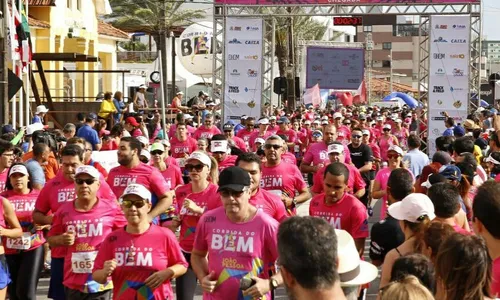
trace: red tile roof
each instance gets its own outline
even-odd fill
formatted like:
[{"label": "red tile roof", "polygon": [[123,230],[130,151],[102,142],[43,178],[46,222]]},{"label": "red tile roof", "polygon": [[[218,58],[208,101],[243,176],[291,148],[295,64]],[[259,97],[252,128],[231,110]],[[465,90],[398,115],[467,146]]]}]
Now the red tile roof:
[{"label": "red tile roof", "polygon": [[45,29],[50,28],[50,24],[49,23],[45,21],[39,20],[30,16],[28,16],[28,23],[30,27],[35,28],[41,28]]},{"label": "red tile roof", "polygon": [[102,35],[119,38],[128,40],[130,39],[129,35],[125,32],[115,27],[110,24],[100,20],[98,22],[98,32],[101,36]]},{"label": "red tile roof", "polygon": [[55,6],[56,4],[55,5],[56,0],[28,0],[28,4],[31,6]]}]

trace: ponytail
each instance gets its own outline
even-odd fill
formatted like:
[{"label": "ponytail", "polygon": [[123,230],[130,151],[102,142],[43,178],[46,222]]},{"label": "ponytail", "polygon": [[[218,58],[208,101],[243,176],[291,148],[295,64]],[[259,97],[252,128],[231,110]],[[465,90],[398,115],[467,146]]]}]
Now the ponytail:
[{"label": "ponytail", "polygon": [[416,223],[405,220],[404,221],[405,226],[407,226],[413,233],[415,238],[414,251],[416,253],[422,253],[422,251],[424,247],[424,239],[425,231],[429,225],[431,221],[429,217],[426,215],[422,215],[424,216],[419,217]]}]

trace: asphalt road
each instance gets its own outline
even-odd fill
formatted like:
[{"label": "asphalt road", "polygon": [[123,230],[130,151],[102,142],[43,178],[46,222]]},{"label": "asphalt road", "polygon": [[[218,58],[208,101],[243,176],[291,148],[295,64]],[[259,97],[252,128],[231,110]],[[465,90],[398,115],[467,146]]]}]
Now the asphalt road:
[{"label": "asphalt road", "polygon": [[[49,278],[41,278],[39,284],[37,291],[37,299],[43,300],[48,299],[47,294],[48,292]],[[379,273],[379,277],[372,283],[367,295],[367,300],[375,300],[377,295],[380,275]],[[378,201],[374,208],[374,215],[369,219],[369,223],[370,229],[374,223],[378,222],[380,215],[380,201]],[[298,215],[307,215],[309,208],[309,202],[306,202],[298,208]],[[277,290],[277,297],[274,297],[278,300],[283,300],[288,299],[286,292],[283,287]],[[367,239],[365,246],[364,257],[365,261],[370,261],[368,256],[369,246],[369,239]],[[202,293],[200,288],[198,285],[196,293],[195,300],[202,300]]]}]

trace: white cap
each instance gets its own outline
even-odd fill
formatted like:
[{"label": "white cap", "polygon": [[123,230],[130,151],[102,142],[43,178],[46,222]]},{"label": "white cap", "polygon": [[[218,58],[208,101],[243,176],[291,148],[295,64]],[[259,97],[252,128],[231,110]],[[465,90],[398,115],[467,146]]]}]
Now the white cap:
[{"label": "white cap", "polygon": [[262,138],[256,138],[254,142],[254,143],[258,143],[265,144],[265,140]]},{"label": "white cap", "polygon": [[311,121],[309,120],[307,120],[303,123],[306,125],[311,125]]},{"label": "white cap", "polygon": [[160,141],[162,142],[161,143],[166,147],[170,147],[171,145],[168,139],[164,139]]},{"label": "white cap", "polygon": [[342,114],[339,112],[337,112],[333,114],[333,119],[342,118]]},{"label": "white cap", "polygon": [[392,119],[397,119],[399,115],[397,113],[393,113],[391,116]]},{"label": "white cap", "polygon": [[132,183],[134,184],[129,184],[124,191],[121,197],[120,196],[120,201],[123,201],[123,198],[128,195],[136,195],[147,201],[151,203],[151,199],[152,197],[151,193],[147,188],[140,184]]},{"label": "white cap", "polygon": [[139,87],[139,89],[146,89],[147,88],[145,84],[141,84]]},{"label": "white cap", "polygon": [[332,145],[328,145],[328,154],[332,153],[336,153],[343,154],[344,152],[344,146],[339,144],[330,144]]},{"label": "white cap", "polygon": [[12,174],[16,173],[20,173],[24,175],[28,175],[29,174],[27,169],[24,165],[20,164],[19,164],[11,167],[9,171],[9,178]]},{"label": "white cap", "polygon": [[370,136],[370,131],[368,130],[362,130],[362,135],[366,135]]},{"label": "white cap", "polygon": [[391,129],[392,128],[390,124],[385,124],[383,127],[383,129]]},{"label": "white cap", "polygon": [[145,149],[142,149],[140,153],[140,156],[145,156],[148,160],[148,162],[151,158],[151,155],[149,151]]},{"label": "white cap", "polygon": [[320,121],[319,120],[315,120],[314,122],[313,120],[313,124],[320,124]]},{"label": "white cap", "polygon": [[373,281],[378,275],[378,271],[377,267],[367,262],[360,259],[354,240],[348,232],[344,230],[339,230],[335,230],[337,237],[337,245],[338,265],[337,270],[340,277],[341,286],[359,286]]},{"label": "white cap", "polygon": [[92,166],[86,165],[85,165],[77,168],[75,172],[75,177],[81,174],[87,174],[96,179],[100,178],[100,174],[98,170]]},{"label": "white cap", "polygon": [[188,158],[186,161],[186,165],[191,160],[197,160],[201,162],[202,164],[207,165],[210,170],[211,166],[211,160],[208,155],[203,152],[199,151],[194,151]]},{"label": "white cap", "polygon": [[26,129],[26,135],[31,135],[36,131],[45,129],[42,123],[35,123],[28,125]]},{"label": "white cap", "polygon": [[418,193],[412,193],[399,202],[394,203],[388,207],[388,211],[391,216],[398,220],[404,220],[415,223],[418,223],[420,218],[427,215],[431,221],[435,218],[434,207],[432,202],[427,195]]},{"label": "white cap", "polygon": [[395,120],[396,123],[402,123],[402,120],[398,118],[398,119]]},{"label": "white cap", "polygon": [[375,119],[378,121],[383,121],[383,117],[381,116],[379,116]]},{"label": "white cap", "polygon": [[491,153],[485,160],[485,162],[490,162],[496,165],[500,165],[500,162],[494,159],[491,155]]},{"label": "white cap", "polygon": [[180,91],[175,94],[177,95],[183,95],[185,94],[181,91]]},{"label": "white cap", "polygon": [[145,145],[149,145],[149,141],[146,137],[142,136],[139,136],[135,138],[140,142],[140,143]]},{"label": "white cap", "polygon": [[480,107],[475,111],[479,113],[485,110],[485,108],[484,107]]},{"label": "white cap", "polygon": [[40,105],[36,107],[36,111],[35,114],[44,113],[46,113],[50,110],[46,108],[45,105]]},{"label": "white cap", "polygon": [[389,147],[388,152],[390,151],[394,151],[398,153],[399,155],[403,156],[404,154],[403,150],[398,146],[397,145],[393,145]]},{"label": "white cap", "polygon": [[215,152],[222,152],[226,153],[228,149],[228,141],[226,140],[214,140],[216,141],[211,141],[211,148],[210,152],[214,153]]},{"label": "white cap", "polygon": [[352,113],[351,112],[347,112],[346,115],[346,117],[351,117],[352,115]]},{"label": "white cap", "polygon": [[269,119],[265,118],[260,118],[262,119],[259,119],[257,123],[259,124],[257,125],[268,125],[269,123]]},{"label": "white cap", "polygon": [[406,117],[412,117],[412,113],[410,112],[411,113],[407,113]]},{"label": "white cap", "polygon": [[190,119],[194,119],[192,118],[194,117],[189,114],[184,114],[184,116],[183,116],[185,120]]},{"label": "white cap", "polygon": [[323,116],[322,115],[321,120],[328,120],[329,119],[328,116]]},{"label": "white cap", "polygon": [[270,115],[269,120],[277,120],[276,116],[271,116]]},{"label": "white cap", "polygon": [[328,120],[324,120],[320,123],[323,125],[328,125],[329,124]]}]

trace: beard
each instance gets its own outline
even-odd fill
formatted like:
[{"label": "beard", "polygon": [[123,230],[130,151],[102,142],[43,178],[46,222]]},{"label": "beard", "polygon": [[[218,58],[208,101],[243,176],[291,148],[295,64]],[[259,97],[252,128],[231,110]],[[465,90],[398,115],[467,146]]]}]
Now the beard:
[{"label": "beard", "polygon": [[118,163],[122,166],[126,166],[130,164],[132,160],[132,157],[124,157],[126,158],[118,159]]}]

